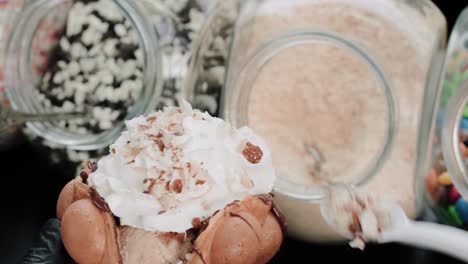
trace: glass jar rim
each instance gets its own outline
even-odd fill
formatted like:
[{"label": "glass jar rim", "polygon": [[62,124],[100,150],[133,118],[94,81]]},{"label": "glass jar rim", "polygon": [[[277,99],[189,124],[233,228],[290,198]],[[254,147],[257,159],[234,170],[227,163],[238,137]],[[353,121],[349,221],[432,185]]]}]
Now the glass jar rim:
[{"label": "glass jar rim", "polygon": [[442,150],[448,172],[457,189],[464,197],[468,197],[468,171],[464,164],[464,160],[460,150],[460,143],[459,139],[460,131],[460,123],[463,117],[463,113],[465,108],[468,103],[468,81],[465,81],[460,88],[455,91],[450,100],[444,114],[442,130],[441,134]]},{"label": "glass jar rim", "polygon": [[[36,0],[26,6],[17,17],[8,37],[5,50],[5,74],[6,94],[13,108],[20,111],[31,112],[39,110],[26,102],[19,91],[28,85],[34,89],[34,84],[30,83],[16,82],[17,72],[25,73],[24,65],[30,67],[31,45],[37,30],[37,25],[47,16],[49,11],[57,6],[71,0]],[[143,89],[139,97],[129,110],[125,119],[130,119],[142,114],[146,114],[154,109],[156,105],[156,99],[162,88],[162,61],[158,46],[158,38],[149,21],[136,2],[127,0],[113,0],[116,6],[132,25],[137,33],[140,45],[144,55]],[[81,150],[96,150],[112,144],[124,128],[124,121],[115,124],[112,128],[97,134],[89,134],[80,135],[72,133],[49,123],[38,123],[29,122],[25,125],[37,135],[51,142],[62,145],[72,149]],[[16,49],[25,49],[28,54],[22,59],[18,58],[12,51]]]},{"label": "glass jar rim", "polygon": [[[357,187],[364,185],[374,177],[383,165],[392,150],[397,121],[396,103],[390,83],[383,70],[377,60],[369,55],[367,51],[351,39],[334,32],[305,30],[296,30],[279,34],[263,42],[250,53],[245,60],[240,63],[239,71],[234,73],[235,77],[227,73],[226,87],[223,91],[221,98],[221,106],[220,113],[222,118],[224,118],[235,126],[241,126],[247,123],[246,113],[244,117],[238,118],[238,114],[239,107],[233,107],[241,101],[246,102],[245,98],[239,98],[242,96],[249,96],[251,87],[248,85],[240,85],[250,82],[243,80],[251,76],[255,76],[267,61],[283,50],[293,46],[304,44],[311,41],[318,41],[335,45],[353,52],[356,56],[362,59],[376,77],[381,89],[387,105],[387,122],[386,135],[383,146],[378,153],[377,157],[371,165],[367,167],[357,180],[350,184]],[[328,186],[306,186],[292,182],[286,179],[282,175],[277,175],[277,180],[275,184],[275,191],[283,195],[296,199],[310,201],[320,201],[324,196]]]}]

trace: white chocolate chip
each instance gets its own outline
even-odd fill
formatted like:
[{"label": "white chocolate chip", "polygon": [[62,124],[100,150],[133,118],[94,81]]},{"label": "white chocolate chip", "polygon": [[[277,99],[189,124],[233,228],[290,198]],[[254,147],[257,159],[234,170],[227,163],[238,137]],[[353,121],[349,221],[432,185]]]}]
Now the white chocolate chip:
[{"label": "white chocolate chip", "polygon": [[59,42],[61,49],[65,51],[69,51],[69,50],[71,46],[68,40],[66,39],[68,38],[61,38],[60,42]]},{"label": "white chocolate chip", "polygon": [[118,24],[114,26],[115,33],[120,37],[124,37],[127,33],[127,31],[124,25],[120,24]]}]

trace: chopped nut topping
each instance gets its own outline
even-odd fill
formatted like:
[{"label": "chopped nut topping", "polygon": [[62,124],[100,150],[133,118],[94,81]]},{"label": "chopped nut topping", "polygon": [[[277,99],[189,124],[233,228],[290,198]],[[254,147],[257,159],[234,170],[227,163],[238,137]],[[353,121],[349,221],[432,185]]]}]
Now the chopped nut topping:
[{"label": "chopped nut topping", "polygon": [[201,229],[201,222],[200,218],[197,217],[192,219],[192,224],[193,228],[199,229],[200,227]]},{"label": "chopped nut topping", "polygon": [[246,159],[250,162],[254,164],[256,164],[260,162],[263,155],[263,153],[261,149],[257,146],[256,146],[249,142],[247,142],[246,145],[243,150],[242,153]]},{"label": "chopped nut topping", "polygon": [[144,180],[144,184],[146,184],[149,180],[150,184],[146,191],[143,192],[147,194],[151,193],[156,183],[156,179],[149,178]]},{"label": "chopped nut topping", "polygon": [[181,193],[182,191],[183,184],[182,181],[183,180],[177,179],[173,181],[172,186],[173,190],[177,193]]},{"label": "chopped nut topping", "polygon": [[196,185],[202,185],[207,181],[203,180],[197,180],[196,183]]},{"label": "chopped nut topping", "polygon": [[116,152],[115,148],[112,148],[111,151],[113,154],[116,154]]},{"label": "chopped nut topping", "polygon": [[163,142],[161,142],[163,141],[159,139],[155,139],[154,141],[158,146],[160,151],[163,152],[165,148],[165,146]]},{"label": "chopped nut topping", "polygon": [[164,176],[165,172],[164,170],[161,170],[159,175],[157,179],[159,180]]},{"label": "chopped nut topping", "polygon": [[169,191],[170,189],[170,182],[168,181],[166,181],[165,187],[166,191]]},{"label": "chopped nut topping", "polygon": [[148,122],[152,123],[157,120],[157,117],[153,116],[152,117],[148,117],[147,120]]}]

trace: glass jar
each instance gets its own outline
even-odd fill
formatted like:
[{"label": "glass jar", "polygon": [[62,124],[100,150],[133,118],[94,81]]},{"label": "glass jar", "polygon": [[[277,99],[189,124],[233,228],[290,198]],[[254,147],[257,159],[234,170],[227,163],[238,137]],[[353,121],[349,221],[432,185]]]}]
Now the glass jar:
[{"label": "glass jar", "polygon": [[462,228],[468,229],[468,176],[467,169],[468,161],[467,157],[468,133],[468,35],[468,7],[459,16],[449,41],[445,73],[439,105],[436,117],[435,134],[433,141],[431,168],[425,178],[427,200],[436,216],[444,223]]},{"label": "glass jar", "polygon": [[435,133],[434,120],[440,93],[440,83],[445,55],[446,21],[443,15],[431,1],[382,0],[378,1],[362,0],[294,0],[259,0],[251,1],[219,1],[218,12],[214,11],[205,28],[205,41],[201,41],[186,90],[187,98],[196,98],[204,77],[203,68],[206,59],[203,55],[216,37],[219,20],[226,17],[227,5],[235,15],[234,23],[225,19],[225,24],[233,24],[233,30],[226,75],[221,97],[220,116],[236,126],[249,126],[265,138],[271,149],[278,179],[275,188],[277,202],[286,216],[290,235],[313,242],[345,241],[325,223],[320,212],[320,203],[330,183],[347,183],[373,196],[387,197],[401,204],[408,216],[414,219],[421,215],[424,204],[424,177],[429,172],[432,159],[431,146]]},{"label": "glass jar", "polygon": [[[66,29],[68,12],[71,4],[76,1],[68,0],[39,0],[35,1],[25,1],[20,12],[16,16],[6,44],[4,60],[4,78],[7,96],[13,108],[19,111],[30,113],[50,112],[55,109],[48,108],[41,102],[37,92],[38,87],[45,76],[44,71],[47,66],[49,53],[58,43],[61,36]],[[141,58],[142,64],[141,90],[127,112],[121,119],[126,120],[155,110],[156,99],[161,92],[162,86],[161,76],[162,74],[161,55],[158,51],[158,39],[155,31],[144,10],[136,1],[116,0],[110,2],[126,20],[129,26],[136,34],[138,46],[142,54]],[[122,121],[113,124],[109,127],[96,133],[84,133],[65,128],[57,123],[46,123],[28,122],[27,127],[34,133],[54,144],[63,145],[75,150],[96,150],[107,146],[112,143],[121,132],[124,125]],[[95,112],[92,108],[91,113],[96,118],[106,114]]]}]

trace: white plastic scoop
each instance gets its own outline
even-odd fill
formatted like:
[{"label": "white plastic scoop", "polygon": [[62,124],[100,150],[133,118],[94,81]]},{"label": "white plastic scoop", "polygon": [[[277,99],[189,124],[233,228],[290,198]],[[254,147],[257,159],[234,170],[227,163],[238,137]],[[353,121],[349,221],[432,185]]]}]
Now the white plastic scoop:
[{"label": "white plastic scoop", "polygon": [[400,206],[396,204],[390,205],[391,225],[387,228],[383,229],[380,237],[377,242],[382,243],[396,242],[417,247],[438,251],[457,258],[466,262],[468,262],[468,232],[464,231],[460,229],[444,225],[434,223],[413,221],[407,218],[406,214]]},{"label": "white plastic scoop", "polygon": [[[457,228],[439,224],[426,222],[419,222],[408,219],[404,211],[397,203],[386,201],[379,204],[374,204],[374,208],[379,208],[378,212],[369,213],[369,210],[362,214],[359,225],[362,229],[362,236],[367,242],[388,243],[395,242],[422,248],[441,252],[459,259],[468,262],[468,233],[462,230]],[[342,207],[337,206],[332,203],[330,199],[325,199],[321,204],[321,212],[324,219],[332,228],[345,237],[351,239],[355,239],[354,234],[349,230],[348,219],[356,219],[356,216],[352,217],[351,212],[345,212]],[[346,189],[341,194],[338,201],[340,203],[344,201],[357,201],[356,195],[351,187],[337,187]]]}]

